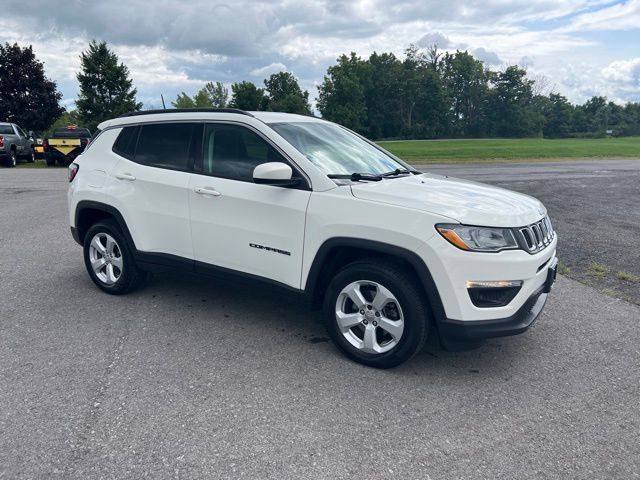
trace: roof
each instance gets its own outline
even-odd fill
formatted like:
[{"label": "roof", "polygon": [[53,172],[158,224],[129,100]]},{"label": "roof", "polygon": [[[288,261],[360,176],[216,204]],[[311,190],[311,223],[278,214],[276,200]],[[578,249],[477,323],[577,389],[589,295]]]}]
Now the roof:
[{"label": "roof", "polygon": [[292,122],[319,122],[323,120],[315,117],[287,113],[255,111],[250,112],[234,109],[203,109],[195,108],[193,109],[175,109],[157,110],[134,112],[103,122],[97,127],[101,130],[113,126],[132,124],[137,124],[143,122],[155,122],[177,120],[192,120],[196,121],[205,120],[219,120],[232,118],[238,120],[244,119],[245,121],[253,118],[265,123]]}]

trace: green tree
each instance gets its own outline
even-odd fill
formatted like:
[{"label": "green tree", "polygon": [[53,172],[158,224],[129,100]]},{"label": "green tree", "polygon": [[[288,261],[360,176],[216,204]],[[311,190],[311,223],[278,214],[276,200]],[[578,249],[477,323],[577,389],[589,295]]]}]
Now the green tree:
[{"label": "green tree", "polygon": [[337,59],[337,65],[329,67],[323,82],[319,87],[318,109],[324,118],[337,122],[351,129],[364,134],[368,134],[367,121],[367,110],[363,80],[366,76],[367,64],[353,52],[349,56],[343,55]]},{"label": "green tree", "polygon": [[492,73],[493,88],[489,97],[487,111],[492,123],[492,133],[497,136],[508,137],[519,137],[540,135],[544,121],[542,114],[534,108],[533,97],[533,81],[527,78],[525,70],[516,66],[509,66],[502,72]]},{"label": "green tree", "polygon": [[573,122],[573,107],[567,99],[567,98],[559,94],[552,94],[548,97],[542,97],[547,100],[544,107],[541,111],[544,118],[543,135],[550,138],[557,137],[568,137],[572,132],[574,127]]},{"label": "green tree", "polygon": [[489,75],[482,62],[475,59],[470,53],[458,51],[454,54],[446,53],[441,59],[442,79],[445,87],[449,105],[449,121],[450,129],[449,134],[455,136],[482,136],[485,132],[486,123],[483,114],[488,88]]},{"label": "green tree", "polygon": [[45,77],[43,64],[36,59],[31,46],[22,49],[18,44],[0,45],[0,120],[17,123],[25,129],[39,131],[45,130],[61,115],[64,110],[59,103],[62,97],[61,93],[57,91],[56,83]]},{"label": "green tree", "polygon": [[244,81],[232,84],[231,88],[232,92],[232,98],[229,106],[235,108],[250,111],[256,111],[261,109],[265,102],[265,94],[264,89],[257,87],[254,83],[247,81]]},{"label": "green tree", "polygon": [[81,71],[77,74],[80,90],[76,105],[78,112],[83,120],[83,125],[92,130],[102,121],[122,114],[127,112],[141,110],[142,104],[136,101],[137,90],[132,87],[132,81],[129,77],[129,69],[122,63],[118,63],[118,56],[108,48],[106,42],[97,43],[94,39],[90,44],[86,52],[81,53]]},{"label": "green tree", "polygon": [[194,99],[187,94],[183,91],[177,96],[176,100],[171,102],[173,107],[180,109],[194,108],[196,107]]},{"label": "green tree", "polygon": [[308,100],[309,93],[301,89],[296,78],[290,72],[279,72],[271,75],[268,79],[264,80],[265,88],[268,94],[266,108],[269,111],[273,111],[302,114],[310,114],[311,110]]},{"label": "green tree", "polygon": [[207,83],[204,88],[206,91],[212,107],[217,108],[224,108],[228,106],[229,100],[229,92],[222,82],[217,81],[216,83],[210,82]]},{"label": "green tree", "polygon": [[180,93],[172,104],[175,108],[187,109],[185,108],[224,108],[227,106],[229,97],[228,90],[221,82],[207,82],[192,98],[184,92]]}]

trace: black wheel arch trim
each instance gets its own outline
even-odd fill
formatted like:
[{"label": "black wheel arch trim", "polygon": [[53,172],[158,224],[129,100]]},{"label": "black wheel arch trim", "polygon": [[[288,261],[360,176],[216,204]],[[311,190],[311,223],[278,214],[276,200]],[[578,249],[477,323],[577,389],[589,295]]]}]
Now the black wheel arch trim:
[{"label": "black wheel arch trim", "polygon": [[314,304],[314,296],[319,285],[323,266],[332,253],[341,248],[350,248],[361,249],[402,259],[413,268],[429,301],[433,318],[437,323],[446,317],[440,294],[428,267],[419,255],[410,250],[394,245],[367,239],[348,237],[335,237],[327,240],[321,245],[316,254],[308,274],[304,290],[312,305]]},{"label": "black wheel arch trim", "polygon": [[77,203],[74,218],[75,227],[73,227],[77,233],[73,235],[75,240],[81,245],[83,245],[85,231],[81,231],[79,223],[81,213],[85,210],[96,210],[101,211],[110,215],[115,219],[130,246],[134,252],[138,252],[126,223],[122,215],[119,210],[112,206],[99,202],[87,200],[83,200]]}]

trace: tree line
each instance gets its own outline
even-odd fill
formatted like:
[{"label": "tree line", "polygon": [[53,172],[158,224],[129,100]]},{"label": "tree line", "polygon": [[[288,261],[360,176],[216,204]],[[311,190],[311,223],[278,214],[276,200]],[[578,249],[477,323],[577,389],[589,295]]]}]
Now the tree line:
[{"label": "tree line", "polygon": [[[440,52],[435,45],[423,51],[411,45],[400,59],[392,53],[375,53],[364,59],[353,53],[341,56],[328,69],[318,90],[317,109],[323,118],[342,124],[372,139],[395,138],[560,137],[583,137],[612,135],[640,135],[640,103],[617,104],[597,95],[580,105],[569,102],[567,98],[546,88],[543,81],[530,78],[525,69],[516,65],[493,71],[467,51]],[[127,112],[142,109],[128,69],[105,42],[92,41],[81,55],[81,68],[77,75],[79,91],[74,110],[67,111],[60,105],[61,97],[55,82],[45,77],[43,64],[37,60],[31,47],[23,48],[16,44],[0,45],[0,121],[11,121],[40,132],[53,127],[76,123],[94,130],[100,122]],[[213,107],[312,114],[308,92],[302,89],[293,73],[281,71],[270,75],[260,87],[249,81],[234,82],[229,89],[221,82],[207,82],[193,97],[182,91],[171,104],[175,108]]]},{"label": "tree line", "polygon": [[405,52],[405,58],[401,60],[392,53],[374,53],[364,60],[353,53],[339,57],[335,65],[330,66],[319,89],[317,108],[324,118],[340,123],[370,138],[541,137],[580,137],[601,136],[610,132],[616,135],[640,135],[640,103],[628,103],[622,106],[599,96],[594,96],[582,105],[574,105],[559,93],[545,92],[544,81],[536,81],[528,77],[526,70],[518,66],[509,66],[499,71],[491,70],[467,51],[440,53],[435,45],[423,53],[412,45]]}]

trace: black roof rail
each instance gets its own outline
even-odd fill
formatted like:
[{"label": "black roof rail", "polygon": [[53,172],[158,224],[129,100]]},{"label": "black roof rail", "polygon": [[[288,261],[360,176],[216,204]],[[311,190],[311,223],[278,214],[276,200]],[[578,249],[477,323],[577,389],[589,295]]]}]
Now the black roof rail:
[{"label": "black roof rail", "polygon": [[230,108],[174,108],[170,109],[160,109],[139,111],[129,112],[121,115],[117,118],[156,114],[171,113],[232,113],[245,115],[253,117],[251,113],[240,109]]}]

